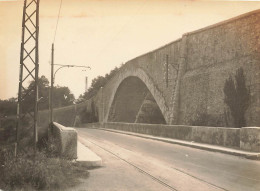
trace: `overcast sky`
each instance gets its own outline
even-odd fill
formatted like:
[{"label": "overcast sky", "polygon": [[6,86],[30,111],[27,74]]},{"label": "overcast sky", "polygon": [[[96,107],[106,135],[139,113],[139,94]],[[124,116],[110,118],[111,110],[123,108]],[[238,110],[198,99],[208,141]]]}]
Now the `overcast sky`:
[{"label": "overcast sky", "polygon": [[[55,85],[68,86],[72,92],[77,97],[85,91],[85,77],[88,76],[90,85],[92,79],[99,75],[103,75],[107,73],[115,67],[120,65],[137,56],[143,54],[181,37],[183,33],[189,32],[239,15],[253,10],[260,9],[260,1],[251,2],[245,1],[184,1],[162,0],[62,0],[61,15],[57,31],[55,43],[55,64],[70,64],[91,66],[92,70],[83,71],[79,68],[66,68],[59,71],[56,76]],[[20,50],[23,1],[8,1],[0,0],[0,99],[5,99],[17,96],[18,86],[19,60]],[[53,41],[58,12],[60,4],[60,0],[40,0],[39,62],[40,66],[39,76],[44,75],[50,80],[50,71],[51,45]]]}]

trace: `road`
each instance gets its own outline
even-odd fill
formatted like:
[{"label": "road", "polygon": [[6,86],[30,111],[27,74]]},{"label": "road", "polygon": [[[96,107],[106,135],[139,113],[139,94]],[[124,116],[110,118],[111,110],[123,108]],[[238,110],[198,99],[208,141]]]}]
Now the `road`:
[{"label": "road", "polygon": [[[129,167],[137,173],[131,177],[131,184],[135,184],[133,176],[137,177],[140,187],[140,180],[142,183],[142,178],[147,177],[143,180],[144,186],[141,190],[213,190],[256,191],[260,190],[260,161],[255,161],[225,154],[206,151],[178,145],[127,135],[106,131],[97,129],[77,128],[79,139],[88,143],[92,150],[101,156],[104,161],[108,156],[116,158],[120,162],[121,176],[115,178],[118,180],[116,181],[122,183],[121,179],[129,177],[132,173],[124,174]],[[122,184],[119,190],[123,189],[126,190],[130,189],[128,184],[124,189]],[[110,176],[114,176],[112,170]],[[138,177],[140,173],[144,177]],[[115,172],[120,174],[119,170]],[[153,185],[156,181],[157,185]],[[137,190],[136,187],[132,189]],[[105,157],[104,153],[107,153]]]}]

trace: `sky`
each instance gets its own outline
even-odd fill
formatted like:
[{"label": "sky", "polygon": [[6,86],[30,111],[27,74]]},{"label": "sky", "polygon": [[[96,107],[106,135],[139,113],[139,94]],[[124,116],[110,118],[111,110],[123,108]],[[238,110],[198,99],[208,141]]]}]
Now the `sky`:
[{"label": "sky", "polygon": [[[57,28],[55,42],[54,35],[56,27],[59,9],[61,0],[40,0],[39,54],[39,76],[44,75],[50,80],[50,76],[51,46],[53,42],[55,47],[54,64],[61,64],[82,65],[91,67],[91,70],[79,68],[63,68],[55,75],[55,85],[66,86],[72,91],[76,98],[85,91],[85,78],[88,77],[88,88],[91,84],[92,79],[100,75],[104,75],[116,67],[140,55],[155,49],[179,38],[185,33],[193,31],[260,8],[260,1],[224,1],[154,0],[62,0],[60,12],[60,17]],[[13,97],[17,97],[18,90],[21,34],[22,28],[22,20],[23,0],[0,0],[0,99],[7,99]],[[54,70],[58,70],[57,65]]]}]

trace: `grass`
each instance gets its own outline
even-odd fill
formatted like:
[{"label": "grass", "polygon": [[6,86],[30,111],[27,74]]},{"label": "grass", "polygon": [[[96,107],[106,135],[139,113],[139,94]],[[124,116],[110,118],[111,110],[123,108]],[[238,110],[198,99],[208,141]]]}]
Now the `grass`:
[{"label": "grass", "polygon": [[70,160],[54,157],[55,155],[47,151],[37,151],[36,155],[34,155],[32,150],[26,152],[20,152],[16,159],[11,151],[12,150],[4,148],[5,149],[0,149],[0,160],[1,164],[0,169],[0,189],[5,190],[62,190],[65,188],[72,187],[80,183],[80,178],[87,178],[89,174],[86,168],[81,166],[77,163]]},{"label": "grass", "polygon": [[0,145],[4,144],[8,144],[14,142],[15,140],[16,131],[15,124],[16,126],[16,121],[15,117],[7,117],[9,118],[4,118],[0,119]]}]

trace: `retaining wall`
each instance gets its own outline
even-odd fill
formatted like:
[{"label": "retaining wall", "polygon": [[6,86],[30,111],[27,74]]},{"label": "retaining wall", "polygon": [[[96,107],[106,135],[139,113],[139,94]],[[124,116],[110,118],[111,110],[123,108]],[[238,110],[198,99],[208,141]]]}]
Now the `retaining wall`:
[{"label": "retaining wall", "polygon": [[[79,104],[73,105],[68,106],[59,108],[54,108],[53,113],[53,121],[54,121],[62,125],[71,127],[79,125],[81,121],[84,116],[81,116],[82,112],[84,115],[84,111],[91,111],[91,107],[92,99],[88,100]],[[49,114],[50,116],[49,110],[43,110],[38,112],[38,125],[42,135],[47,135],[47,131],[50,123]],[[78,121],[77,119],[78,116]]]}]

